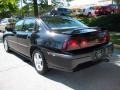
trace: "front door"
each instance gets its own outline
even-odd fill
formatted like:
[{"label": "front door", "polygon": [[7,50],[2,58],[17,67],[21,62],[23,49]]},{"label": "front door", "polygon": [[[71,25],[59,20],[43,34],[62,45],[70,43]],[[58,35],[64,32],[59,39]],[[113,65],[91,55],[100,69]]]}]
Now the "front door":
[{"label": "front door", "polygon": [[27,56],[30,56],[30,50],[31,42],[31,38],[32,32],[34,28],[35,20],[33,19],[25,19],[24,22],[22,30],[17,32],[17,37],[18,47],[18,51],[23,54]]},{"label": "front door", "polygon": [[15,50],[17,51],[18,47],[17,36],[17,31],[18,33],[21,29],[22,30],[24,20],[22,20],[18,21],[15,25],[15,29],[11,32],[9,32],[10,35],[8,37],[8,41],[9,47],[10,47]]}]

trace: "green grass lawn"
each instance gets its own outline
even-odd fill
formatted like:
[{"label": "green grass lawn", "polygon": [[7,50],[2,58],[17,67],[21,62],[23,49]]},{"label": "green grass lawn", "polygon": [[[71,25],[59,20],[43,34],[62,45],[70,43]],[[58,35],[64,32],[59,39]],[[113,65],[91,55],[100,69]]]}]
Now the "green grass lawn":
[{"label": "green grass lawn", "polygon": [[115,44],[120,45],[120,33],[112,32],[110,32],[110,41],[114,43]]}]

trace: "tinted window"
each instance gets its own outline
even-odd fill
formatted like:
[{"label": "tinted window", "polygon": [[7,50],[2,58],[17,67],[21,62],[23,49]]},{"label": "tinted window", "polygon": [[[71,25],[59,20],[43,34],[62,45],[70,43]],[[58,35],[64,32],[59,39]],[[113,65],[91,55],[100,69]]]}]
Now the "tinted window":
[{"label": "tinted window", "polygon": [[87,26],[77,20],[70,18],[56,17],[45,17],[47,18],[42,18],[45,23],[46,23],[49,28],[54,29],[66,29],[79,27],[80,28],[87,27]]},{"label": "tinted window", "polygon": [[34,19],[26,19],[24,23],[24,30],[27,30],[32,31],[34,29],[35,21]]},{"label": "tinted window", "polygon": [[22,30],[24,20],[21,20],[19,21],[15,24],[15,30]]}]

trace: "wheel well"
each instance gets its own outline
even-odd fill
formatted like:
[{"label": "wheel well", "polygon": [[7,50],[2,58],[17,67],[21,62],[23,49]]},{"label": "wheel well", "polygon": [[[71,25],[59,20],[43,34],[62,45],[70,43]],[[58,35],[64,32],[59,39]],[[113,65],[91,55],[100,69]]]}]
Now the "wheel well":
[{"label": "wheel well", "polygon": [[32,54],[34,50],[39,49],[41,49],[36,46],[32,46],[30,49],[30,55],[32,58]]},{"label": "wheel well", "polygon": [[7,36],[3,36],[2,39],[3,43],[6,37],[7,39]]},{"label": "wheel well", "polygon": [[31,46],[30,51],[30,56],[32,61],[32,54],[34,50],[39,49],[44,56],[44,53],[43,53],[41,48],[37,46]]},{"label": "wheel well", "polygon": [[3,36],[2,40],[3,38],[3,42],[6,36]]}]

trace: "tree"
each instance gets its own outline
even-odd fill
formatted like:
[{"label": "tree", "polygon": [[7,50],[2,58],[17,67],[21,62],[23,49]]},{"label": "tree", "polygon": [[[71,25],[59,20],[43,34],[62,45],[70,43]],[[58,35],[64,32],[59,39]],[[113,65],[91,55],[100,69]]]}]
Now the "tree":
[{"label": "tree", "polygon": [[33,0],[34,10],[35,17],[36,16],[38,16],[38,7],[37,0]]},{"label": "tree", "polygon": [[11,14],[15,12],[16,12],[17,8],[18,10],[17,3],[19,1],[15,0],[0,0],[0,12],[1,16],[6,17],[4,16],[9,16],[9,14]]},{"label": "tree", "polygon": [[23,0],[23,3],[28,4],[26,5],[33,3],[34,9],[34,14],[37,18],[38,14],[38,5],[37,0],[32,0],[32,2],[30,3],[27,2],[27,0]]},{"label": "tree", "polygon": [[[50,7],[54,6],[52,7],[59,5],[64,5],[62,4],[64,3],[61,4],[61,1],[59,0],[52,0],[53,5],[49,5],[48,4],[48,0],[39,0],[40,4],[38,4],[37,0],[31,0],[34,2],[30,2],[33,3],[34,9],[34,14],[37,18],[38,14],[38,6],[40,6],[40,8],[45,9],[43,8],[47,9],[45,8],[50,9],[48,7],[52,8]],[[24,3],[27,4],[31,4],[26,2],[28,1],[27,0],[23,0]],[[68,2],[73,0],[66,0]]]}]

